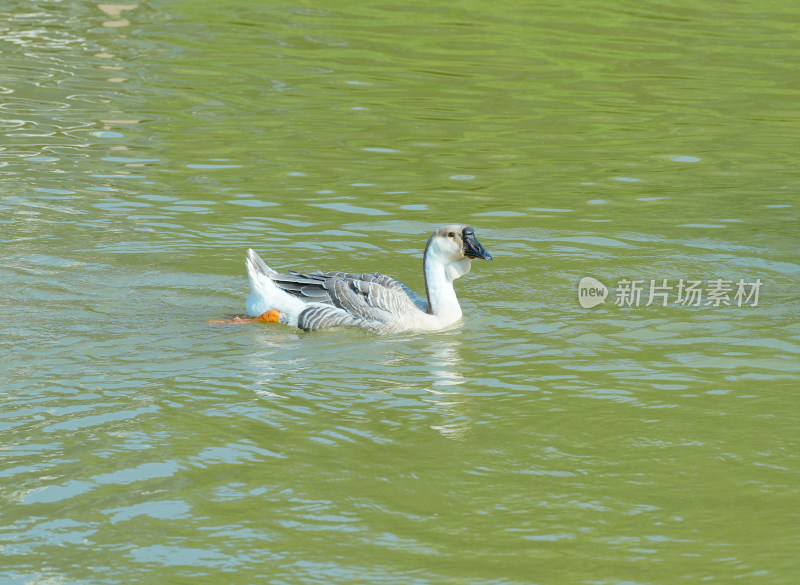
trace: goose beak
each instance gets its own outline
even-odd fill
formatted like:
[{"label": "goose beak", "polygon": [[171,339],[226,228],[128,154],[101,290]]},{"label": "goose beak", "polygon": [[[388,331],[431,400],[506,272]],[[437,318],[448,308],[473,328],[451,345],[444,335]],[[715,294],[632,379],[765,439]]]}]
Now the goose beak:
[{"label": "goose beak", "polygon": [[490,253],[486,251],[474,235],[474,229],[470,227],[463,228],[463,246],[462,250],[465,256],[476,260],[476,258],[491,261],[492,257]]}]

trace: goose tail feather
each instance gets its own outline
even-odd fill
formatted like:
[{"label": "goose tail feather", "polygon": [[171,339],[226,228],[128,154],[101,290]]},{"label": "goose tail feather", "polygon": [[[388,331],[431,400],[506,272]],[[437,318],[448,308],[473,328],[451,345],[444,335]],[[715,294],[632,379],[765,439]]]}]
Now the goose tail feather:
[{"label": "goose tail feather", "polygon": [[272,276],[278,274],[267,266],[254,250],[248,249],[246,264],[251,291],[246,304],[246,310],[249,315],[256,317],[271,309],[277,309],[280,313],[280,322],[296,326],[298,317],[306,306],[303,301],[281,290],[273,281]]}]

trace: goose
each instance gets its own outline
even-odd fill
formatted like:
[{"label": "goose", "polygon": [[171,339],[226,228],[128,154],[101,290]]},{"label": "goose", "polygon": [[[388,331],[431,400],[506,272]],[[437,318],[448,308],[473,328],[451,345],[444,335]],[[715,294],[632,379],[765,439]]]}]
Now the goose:
[{"label": "goose", "polygon": [[379,273],[359,274],[336,271],[324,273],[317,271],[306,273],[293,271],[279,273],[269,268],[253,249],[248,249],[246,263],[251,291],[246,304],[247,314],[259,321],[287,324],[308,332],[335,326],[355,326],[379,334],[413,331],[437,331],[451,326],[463,316],[453,285],[454,281],[470,271],[472,259],[493,260],[491,255],[478,241],[471,226],[453,224],[438,227],[428,239],[424,254],[424,273],[427,299],[421,298],[405,285],[394,278]]}]

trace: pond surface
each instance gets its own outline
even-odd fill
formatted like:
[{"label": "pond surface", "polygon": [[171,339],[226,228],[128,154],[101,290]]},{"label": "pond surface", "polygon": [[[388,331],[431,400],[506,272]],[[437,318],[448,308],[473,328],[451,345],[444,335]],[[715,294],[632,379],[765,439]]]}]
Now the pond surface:
[{"label": "pond surface", "polygon": [[[800,569],[800,481],[797,391],[800,374],[798,191],[800,7],[782,2],[461,2],[301,3],[162,0],[127,4],[11,0],[0,12],[0,243],[0,340],[0,543],[3,584],[269,583],[300,584],[628,584],[701,583],[795,584]],[[468,222],[493,256],[456,283],[466,318],[457,328],[436,334],[379,336],[348,328],[306,334],[278,324],[208,325],[244,310],[247,288],[243,254],[252,246],[275,268],[386,272],[422,292],[421,249],[434,226]],[[578,284],[593,277],[581,300],[605,303],[581,307]]]}]

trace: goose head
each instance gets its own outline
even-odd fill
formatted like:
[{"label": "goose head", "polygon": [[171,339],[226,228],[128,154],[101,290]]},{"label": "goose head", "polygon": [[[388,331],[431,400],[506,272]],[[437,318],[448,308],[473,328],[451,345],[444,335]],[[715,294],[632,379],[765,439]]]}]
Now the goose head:
[{"label": "goose head", "polygon": [[429,239],[425,252],[425,263],[430,262],[443,265],[448,280],[452,281],[468,272],[471,267],[471,260],[476,258],[492,261],[492,256],[480,243],[475,236],[473,227],[453,224],[438,227]]}]

